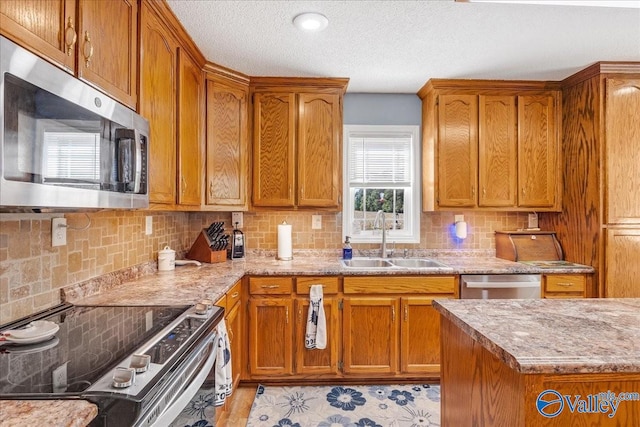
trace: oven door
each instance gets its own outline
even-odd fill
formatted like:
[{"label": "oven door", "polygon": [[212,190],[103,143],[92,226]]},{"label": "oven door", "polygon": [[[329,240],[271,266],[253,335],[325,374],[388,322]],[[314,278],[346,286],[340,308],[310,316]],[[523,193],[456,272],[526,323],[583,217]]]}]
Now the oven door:
[{"label": "oven door", "polygon": [[216,356],[216,331],[214,328],[206,339],[196,348],[189,355],[183,362],[172,377],[172,381],[165,386],[164,390],[150,406],[149,410],[135,423],[135,427],[166,427],[170,426],[201,388],[215,364]]}]

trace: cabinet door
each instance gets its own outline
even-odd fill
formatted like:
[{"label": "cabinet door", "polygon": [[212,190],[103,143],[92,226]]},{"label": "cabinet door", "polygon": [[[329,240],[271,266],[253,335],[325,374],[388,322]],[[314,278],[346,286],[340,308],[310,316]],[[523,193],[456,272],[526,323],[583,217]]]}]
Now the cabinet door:
[{"label": "cabinet door", "polygon": [[249,301],[249,349],[250,373],[255,376],[268,375],[289,375],[293,374],[292,365],[293,356],[292,351],[293,331],[291,318],[293,302],[292,298],[254,298]]},{"label": "cabinet door", "polygon": [[438,100],[438,122],[437,159],[438,171],[438,206],[443,207],[472,207],[476,206],[478,151],[477,129],[478,125],[478,106],[477,95],[439,95]]},{"label": "cabinet door", "polygon": [[517,183],[517,150],[516,101],[515,96],[479,96],[479,186],[478,205],[482,207],[511,207],[516,206]]},{"label": "cabinet door", "polygon": [[640,298],[640,283],[637,281],[640,276],[640,263],[637,262],[640,258],[640,229],[622,229],[608,228],[605,252],[606,253],[604,293],[605,297],[614,298]]},{"label": "cabinet door", "polygon": [[137,98],[137,45],[138,11],[137,0],[112,0],[108,1],[80,0],[78,9],[79,25],[77,46],[78,52],[78,62],[77,73],[78,77],[96,85],[110,95],[135,110]]},{"label": "cabinet door", "polygon": [[77,44],[77,35],[76,4],[75,0],[2,0],[0,4],[0,33],[26,48],[30,49],[72,72],[75,70],[75,63]]},{"label": "cabinet door", "polygon": [[398,370],[398,338],[399,334],[398,325],[398,298],[362,297],[350,297],[344,299],[343,320],[343,340],[344,374],[395,374]]},{"label": "cabinet door", "polygon": [[228,86],[213,80],[207,80],[207,124],[206,199],[208,205],[232,206],[242,209],[247,209],[247,188],[249,153],[247,114],[247,88],[237,88]]},{"label": "cabinet door", "polygon": [[253,178],[253,204],[257,206],[294,207],[295,165],[295,98],[294,93],[255,93],[254,97]]},{"label": "cabinet door", "polygon": [[296,357],[295,370],[296,374],[338,374],[338,361],[339,331],[338,326],[339,312],[337,299],[329,297],[324,297],[324,308],[326,319],[327,345],[325,349],[307,349],[305,346],[305,339],[306,329],[310,300],[303,298],[296,299],[296,311],[297,315],[296,328]]},{"label": "cabinet door", "polygon": [[298,167],[297,194],[297,206],[318,207],[340,207],[342,156],[341,139],[342,127],[340,97],[337,95],[300,93],[298,97],[299,108],[298,116],[297,163]]},{"label": "cabinet door", "polygon": [[243,305],[238,302],[229,310],[225,319],[230,343],[232,359],[231,361],[232,365],[233,387],[234,391],[238,384],[242,371],[242,359],[243,355],[242,342],[242,318],[240,306]]},{"label": "cabinet door", "polygon": [[559,166],[557,161],[559,144],[556,125],[556,110],[553,96],[548,95],[530,96],[518,96],[518,180],[519,186],[518,205],[524,207],[553,207],[556,202],[557,182],[559,175]]},{"label": "cabinet door", "polygon": [[440,374],[440,315],[432,305],[432,299],[424,297],[402,297],[401,302],[402,315],[401,328],[401,372],[406,373],[423,373]]},{"label": "cabinet door", "polygon": [[180,49],[179,61],[178,112],[178,168],[177,172],[178,180],[177,202],[181,205],[200,206],[201,198],[203,174],[203,152],[204,145],[201,136],[201,127],[202,119],[201,115],[202,89],[203,76],[199,67],[184,51]]},{"label": "cabinet door", "polygon": [[169,30],[163,25],[145,3],[142,3],[141,18],[141,60],[140,114],[149,121],[150,129],[150,138],[148,163],[149,197],[151,203],[174,204],[176,199],[176,127],[177,44],[169,34]]},{"label": "cabinet door", "polygon": [[640,223],[640,194],[638,190],[640,186],[640,151],[637,146],[640,139],[640,79],[606,79],[606,122],[605,126],[606,174],[606,191],[605,198],[607,218],[606,223]]}]

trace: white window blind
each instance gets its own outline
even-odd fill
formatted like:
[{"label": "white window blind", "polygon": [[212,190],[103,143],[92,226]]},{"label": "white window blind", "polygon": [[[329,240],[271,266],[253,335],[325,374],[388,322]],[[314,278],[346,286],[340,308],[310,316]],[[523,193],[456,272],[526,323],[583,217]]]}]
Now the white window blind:
[{"label": "white window blind", "polygon": [[45,161],[45,165],[44,178],[70,179],[89,180],[100,180],[100,135],[95,133],[54,132],[44,131]]},{"label": "white window blind", "polygon": [[375,184],[385,183],[406,186],[410,185],[412,170],[411,154],[412,146],[412,134],[385,137],[381,136],[357,134],[349,135],[349,179],[350,183],[363,185],[368,183]]}]

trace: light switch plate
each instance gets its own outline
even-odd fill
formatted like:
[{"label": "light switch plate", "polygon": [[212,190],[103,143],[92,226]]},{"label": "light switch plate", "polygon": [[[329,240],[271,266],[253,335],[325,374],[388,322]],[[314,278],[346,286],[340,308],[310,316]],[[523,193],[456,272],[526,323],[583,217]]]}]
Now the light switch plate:
[{"label": "light switch plate", "polygon": [[323,229],[322,228],[322,216],[320,215],[312,215],[312,229],[317,230]]},{"label": "light switch plate", "polygon": [[454,223],[463,222],[464,220],[464,215],[454,215]]}]

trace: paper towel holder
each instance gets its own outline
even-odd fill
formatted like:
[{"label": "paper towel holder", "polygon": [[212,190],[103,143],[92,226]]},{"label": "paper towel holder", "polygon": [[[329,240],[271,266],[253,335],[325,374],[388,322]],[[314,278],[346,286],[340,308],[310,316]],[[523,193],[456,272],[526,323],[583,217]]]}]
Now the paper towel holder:
[{"label": "paper towel holder", "polygon": [[[290,224],[288,224],[285,219],[281,224],[278,225],[278,245],[276,259],[280,261],[289,261],[293,260],[292,239],[291,233],[292,229]],[[284,231],[288,229],[288,233]]]}]

